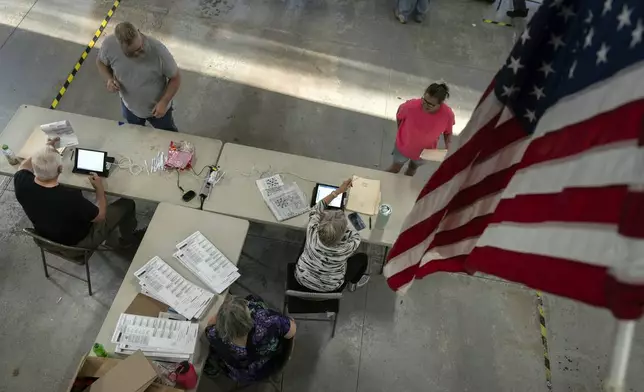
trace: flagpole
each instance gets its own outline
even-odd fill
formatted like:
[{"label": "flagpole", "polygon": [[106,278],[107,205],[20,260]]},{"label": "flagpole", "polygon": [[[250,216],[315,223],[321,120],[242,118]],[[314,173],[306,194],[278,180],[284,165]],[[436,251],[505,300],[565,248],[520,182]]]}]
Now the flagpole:
[{"label": "flagpole", "polygon": [[628,364],[632,346],[636,321],[632,320],[617,320],[617,328],[615,334],[613,351],[611,359],[610,370],[608,378],[604,384],[604,388],[606,392],[623,392],[625,389],[625,382]]}]

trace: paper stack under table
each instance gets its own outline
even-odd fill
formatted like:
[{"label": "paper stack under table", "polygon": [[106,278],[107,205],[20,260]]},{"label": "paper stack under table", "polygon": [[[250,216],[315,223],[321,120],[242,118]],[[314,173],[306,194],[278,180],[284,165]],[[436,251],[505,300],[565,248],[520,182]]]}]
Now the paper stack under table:
[{"label": "paper stack under table", "polygon": [[209,288],[220,294],[226,290],[240,275],[237,267],[198,230],[176,246],[178,251],[174,253],[174,257],[178,260],[206,285]]},{"label": "paper stack under table", "polygon": [[194,284],[186,279],[166,263],[160,257],[156,256],[134,273],[140,284],[142,293],[168,305],[175,311],[187,319],[200,319],[207,309],[213,299],[214,294]]},{"label": "paper stack under table", "polygon": [[174,362],[189,360],[194,353],[199,331],[199,324],[188,321],[183,321],[143,316],[122,313],[118,321],[111,341],[116,344],[115,353],[129,355],[141,350],[149,358],[155,360]]}]

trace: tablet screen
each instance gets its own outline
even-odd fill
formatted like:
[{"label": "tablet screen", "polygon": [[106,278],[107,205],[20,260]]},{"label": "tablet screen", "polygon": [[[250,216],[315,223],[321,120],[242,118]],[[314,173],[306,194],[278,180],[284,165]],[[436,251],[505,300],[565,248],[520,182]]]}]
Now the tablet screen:
[{"label": "tablet screen", "polygon": [[95,172],[103,172],[105,165],[104,161],[105,157],[105,153],[104,152],[85,150],[81,149],[77,149],[77,168],[80,169]]},{"label": "tablet screen", "polygon": [[[323,185],[318,183],[317,190],[316,199],[316,203],[317,203],[338,188],[338,187]],[[342,207],[341,202],[342,204],[342,195],[338,195],[337,197],[333,199],[329,205],[333,207],[340,208]]]}]

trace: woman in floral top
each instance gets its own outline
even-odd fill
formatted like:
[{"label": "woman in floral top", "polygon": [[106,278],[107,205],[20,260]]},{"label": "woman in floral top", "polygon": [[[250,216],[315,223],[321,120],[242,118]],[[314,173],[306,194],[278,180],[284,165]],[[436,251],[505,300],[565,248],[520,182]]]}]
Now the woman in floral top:
[{"label": "woman in floral top", "polygon": [[213,364],[217,363],[227,374],[229,378],[241,382],[262,380],[269,376],[280,364],[278,360],[283,349],[283,339],[292,339],[296,331],[296,326],[293,320],[276,311],[269,309],[263,301],[258,297],[250,295],[244,299],[230,295],[221,307],[217,315],[210,320],[205,332],[210,344],[209,363]]}]

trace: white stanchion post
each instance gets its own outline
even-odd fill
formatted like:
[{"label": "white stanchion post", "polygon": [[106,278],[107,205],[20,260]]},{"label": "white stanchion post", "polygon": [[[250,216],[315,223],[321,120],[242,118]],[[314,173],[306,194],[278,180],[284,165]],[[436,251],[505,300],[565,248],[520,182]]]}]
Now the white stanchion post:
[{"label": "white stanchion post", "polygon": [[608,378],[604,381],[604,390],[607,392],[624,392],[626,375],[632,346],[636,321],[632,320],[617,320],[617,328],[615,332],[614,344]]}]

